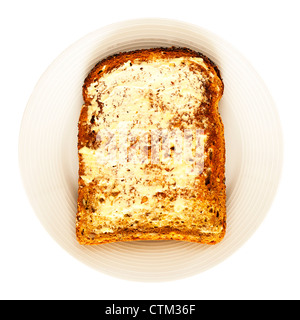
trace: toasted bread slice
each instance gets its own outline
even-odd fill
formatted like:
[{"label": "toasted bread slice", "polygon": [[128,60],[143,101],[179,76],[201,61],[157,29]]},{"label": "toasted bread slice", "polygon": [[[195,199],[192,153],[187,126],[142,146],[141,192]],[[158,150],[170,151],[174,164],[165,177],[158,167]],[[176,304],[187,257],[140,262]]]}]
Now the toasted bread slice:
[{"label": "toasted bread slice", "polygon": [[202,54],[186,48],[172,48],[147,49],[120,53],[104,59],[93,68],[85,80],[83,87],[84,104],[81,111],[78,127],[79,184],[78,195],[78,208],[76,224],[76,235],[80,244],[98,244],[119,241],[144,240],[182,240],[210,244],[216,244],[224,238],[226,225],[225,150],[224,129],[218,110],[218,103],[223,93],[223,83],[218,69],[212,61]]}]

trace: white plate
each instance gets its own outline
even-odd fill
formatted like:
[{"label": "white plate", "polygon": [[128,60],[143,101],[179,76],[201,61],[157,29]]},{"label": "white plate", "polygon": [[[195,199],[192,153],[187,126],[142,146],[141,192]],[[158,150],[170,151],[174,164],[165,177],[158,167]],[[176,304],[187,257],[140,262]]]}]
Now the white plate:
[{"label": "white plate", "polygon": [[[121,22],[100,29],[85,36],[63,52],[49,67],[42,76],[37,84],[25,110],[20,132],[19,151],[20,168],[26,191],[36,214],[47,231],[65,250],[82,262],[102,272],[116,277],[137,281],[165,281],[179,279],[199,273],[219,263],[232,254],[247,241],[261,223],[269,209],[278,185],[282,164],[282,140],[280,124],[274,103],[263,81],[243,56],[230,45],[215,35],[197,26],[173,20],[159,19],[144,19]],[[78,165],[77,152],[77,124],[82,103],[81,89],[84,79],[92,67],[100,60],[109,55],[127,50],[175,45],[185,46],[203,53],[213,60],[219,67],[225,84],[225,91],[219,107],[225,128],[226,150],[227,222],[227,234],[222,242],[214,246],[175,241],[144,241],[116,243],[94,246],[80,246],[75,239],[75,224],[77,193]]]}]

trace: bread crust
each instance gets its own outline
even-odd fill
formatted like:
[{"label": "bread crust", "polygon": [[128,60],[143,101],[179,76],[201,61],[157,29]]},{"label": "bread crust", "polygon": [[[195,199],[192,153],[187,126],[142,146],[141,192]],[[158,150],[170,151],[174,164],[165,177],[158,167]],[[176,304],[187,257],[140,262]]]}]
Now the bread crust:
[{"label": "bread crust", "polygon": [[[96,64],[85,79],[82,92],[84,101],[78,124],[78,148],[79,166],[78,195],[76,225],[76,233],[77,239],[80,244],[90,245],[120,241],[147,240],[178,240],[209,244],[215,244],[222,240],[226,231],[226,197],[225,174],[225,150],[224,127],[218,111],[218,104],[223,94],[224,86],[218,67],[207,57],[200,53],[187,48],[169,47],[171,48],[158,48],[138,50],[127,52],[123,52],[110,56]],[[99,189],[96,181],[87,182],[82,178],[87,168],[80,150],[84,148],[97,149],[97,134],[92,130],[93,118],[88,118],[89,108],[93,99],[89,93],[89,88],[106,74],[111,73],[129,61],[150,62],[160,60],[183,58],[203,58],[205,69],[198,65],[190,65],[191,73],[194,66],[198,70],[202,68],[201,72],[206,76],[213,74],[213,80],[209,80],[204,83],[206,99],[201,105],[195,107],[195,121],[199,121],[200,126],[208,135],[205,148],[206,159],[203,172],[198,178],[198,188],[195,200],[202,204],[201,212],[189,212],[189,216],[192,216],[196,225],[191,224],[189,220],[184,221],[187,227],[177,225],[167,220],[159,226],[153,227],[149,221],[132,224],[125,218],[119,221],[113,232],[103,232],[98,234],[94,229],[95,225],[88,224],[95,209],[86,203],[95,203]],[[103,105],[101,101],[97,101],[98,107],[97,115],[101,117]],[[208,224],[213,232],[204,231],[203,220]],[[101,221],[101,205],[96,210],[100,225]],[[201,124],[201,120],[204,116],[207,120],[205,125]]]}]

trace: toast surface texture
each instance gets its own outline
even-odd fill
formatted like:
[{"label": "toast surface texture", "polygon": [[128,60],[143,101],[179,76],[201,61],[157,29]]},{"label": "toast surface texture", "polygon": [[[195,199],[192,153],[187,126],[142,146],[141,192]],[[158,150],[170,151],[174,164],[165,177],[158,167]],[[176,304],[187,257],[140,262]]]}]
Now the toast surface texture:
[{"label": "toast surface texture", "polygon": [[78,124],[79,181],[76,226],[76,235],[79,243],[85,245],[99,244],[120,241],[145,240],[182,240],[215,245],[223,239],[226,229],[225,143],[223,125],[218,109],[218,103],[222,96],[224,86],[217,66],[204,55],[186,48],[171,47],[147,49],[119,53],[101,61],[90,71],[83,84],[83,104]]}]

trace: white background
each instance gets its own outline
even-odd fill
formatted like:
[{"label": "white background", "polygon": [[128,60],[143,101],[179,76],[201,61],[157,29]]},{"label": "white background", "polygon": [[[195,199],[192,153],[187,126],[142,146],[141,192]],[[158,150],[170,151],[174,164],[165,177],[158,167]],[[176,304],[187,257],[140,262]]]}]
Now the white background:
[{"label": "white background", "polygon": [[[299,153],[300,103],[299,95],[300,89],[300,24],[299,20],[300,2],[296,0],[274,1],[261,0],[241,1],[194,0],[110,1],[73,0],[31,1],[0,1],[1,62],[1,129],[0,256],[0,299],[7,299],[214,299],[300,299],[300,209],[299,204],[300,192]],[[146,17],[172,18],[196,24],[213,32],[229,42],[249,60],[264,80],[276,103],[282,123],[284,138],[284,166],[280,185],[272,206],[266,218],[257,231],[246,244],[225,261],[204,273],[181,280],[163,283],[141,283],[122,280],[105,275],[91,269],[68,254],[47,234],[36,217],[25,194],[20,177],[18,162],[18,138],[22,115],[30,95],[40,76],[54,59],[67,47],[88,33],[108,24],[122,20]]]}]

